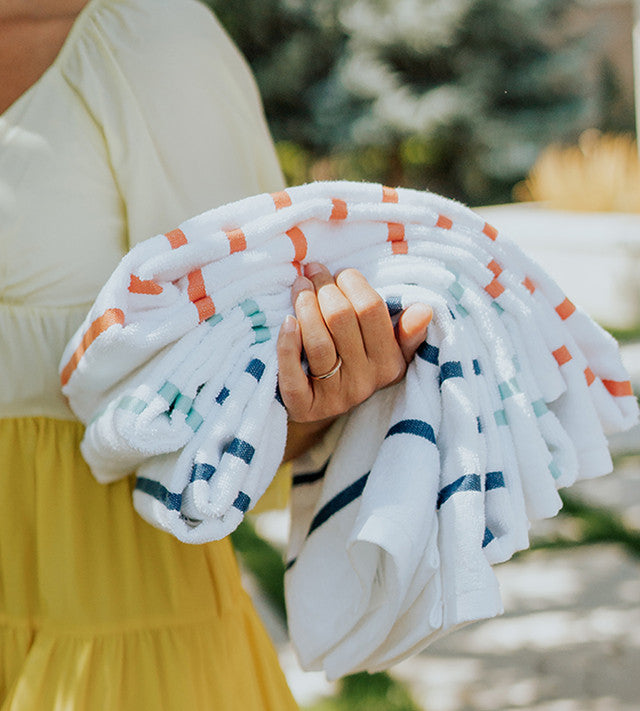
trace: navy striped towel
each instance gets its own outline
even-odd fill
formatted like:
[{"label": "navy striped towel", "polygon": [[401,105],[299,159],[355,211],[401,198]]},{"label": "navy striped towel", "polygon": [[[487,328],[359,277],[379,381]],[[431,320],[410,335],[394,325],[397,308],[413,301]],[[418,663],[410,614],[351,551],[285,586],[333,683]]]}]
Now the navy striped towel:
[{"label": "navy striped towel", "polygon": [[136,471],[134,505],[144,518],[186,542],[200,543],[230,534],[265,490],[282,460],[287,416],[277,391],[276,332],[290,310],[290,287],[306,261],[321,261],[332,271],[356,266],[384,298],[393,317],[417,300],[432,305],[435,314],[428,335],[401,383],[376,394],[341,421],[334,431],[330,457],[316,467],[297,461],[286,585],[291,635],[305,668],[324,668],[329,676],[385,668],[461,624],[499,614],[502,605],[491,565],[528,546],[529,520],[556,515],[561,503],[556,489],[612,470],[605,434],[631,427],[637,419],[637,404],[613,339],[568,299],[544,271],[501,234],[464,206],[433,194],[364,183],[332,182],[298,186],[276,194],[262,194],[209,211],[136,246],[121,261],[66,350],[61,363],[62,389],[87,429],[81,449],[95,476],[104,483]]}]

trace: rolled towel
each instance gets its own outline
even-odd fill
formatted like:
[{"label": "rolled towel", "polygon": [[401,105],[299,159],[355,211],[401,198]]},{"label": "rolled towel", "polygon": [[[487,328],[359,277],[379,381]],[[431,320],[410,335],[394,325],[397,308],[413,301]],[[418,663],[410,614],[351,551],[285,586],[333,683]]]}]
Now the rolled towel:
[{"label": "rolled towel", "polygon": [[290,287],[306,262],[320,261],[332,271],[357,267],[385,300],[393,319],[412,302],[431,304],[435,316],[402,382],[377,393],[341,419],[330,455],[310,469],[307,456],[295,463],[291,529],[285,585],[291,637],[305,668],[324,668],[331,678],[363,669],[384,669],[460,625],[501,613],[502,605],[492,565],[527,547],[530,520],[555,515],[561,504],[557,488],[612,470],[604,435],[633,426],[639,411],[614,340],[571,303],[552,279],[514,244],[465,206],[431,193],[365,183],[329,182],[298,186],[279,193],[258,195],[206,212],[136,246],[123,258],[65,351],[61,364],[62,388],[76,414],[87,425],[81,451],[97,479],[106,483],[135,471],[134,505],[144,518],[183,541],[197,543],[220,538],[232,532],[268,487],[283,456],[287,414],[277,388],[276,334],[290,307]]}]

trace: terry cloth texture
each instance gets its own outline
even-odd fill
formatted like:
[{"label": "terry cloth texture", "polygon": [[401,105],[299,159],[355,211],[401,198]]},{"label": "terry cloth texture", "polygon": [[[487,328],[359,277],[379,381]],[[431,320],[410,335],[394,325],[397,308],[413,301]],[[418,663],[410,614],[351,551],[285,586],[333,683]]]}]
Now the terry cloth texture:
[{"label": "terry cloth texture", "polygon": [[87,426],[81,450],[97,479],[107,483],[136,470],[134,506],[146,520],[185,541],[197,543],[223,537],[234,529],[267,488],[283,456],[287,416],[277,390],[276,335],[286,314],[291,313],[290,288],[305,261],[322,261],[331,271],[356,266],[385,299],[393,318],[414,301],[430,304],[435,315],[403,382],[379,392],[342,419],[330,456],[299,460],[293,482],[292,525],[285,580],[291,636],[304,668],[324,669],[331,678],[364,669],[375,671],[389,666],[462,624],[501,613],[502,605],[492,565],[527,547],[529,520],[556,515],[561,505],[557,488],[612,471],[605,435],[634,425],[639,410],[614,340],[570,301],[546,273],[510,241],[466,207],[435,194],[366,183],[330,182],[299,186],[274,194],[262,194],[209,211],[134,247],[115,270],[64,353],[61,365],[62,388],[76,414]]}]

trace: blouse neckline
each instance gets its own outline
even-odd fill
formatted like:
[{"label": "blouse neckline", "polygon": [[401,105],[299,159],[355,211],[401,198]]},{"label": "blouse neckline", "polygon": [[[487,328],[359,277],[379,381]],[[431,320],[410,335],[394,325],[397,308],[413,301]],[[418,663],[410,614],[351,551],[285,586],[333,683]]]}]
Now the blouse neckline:
[{"label": "blouse neckline", "polygon": [[5,119],[35,92],[39,86],[45,81],[47,76],[61,63],[66,55],[72,48],[81,34],[88,18],[96,6],[109,2],[111,0],[89,0],[85,6],[81,9],[72,24],[60,49],[51,63],[34,82],[21,93],[0,115],[0,121]]}]

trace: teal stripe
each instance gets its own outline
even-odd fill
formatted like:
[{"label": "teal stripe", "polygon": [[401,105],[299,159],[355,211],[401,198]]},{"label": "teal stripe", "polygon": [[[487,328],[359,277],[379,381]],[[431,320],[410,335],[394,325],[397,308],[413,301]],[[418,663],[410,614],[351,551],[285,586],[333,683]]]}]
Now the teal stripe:
[{"label": "teal stripe", "polygon": [[147,406],[147,402],[138,398],[131,396],[124,396],[117,405],[117,409],[127,410],[135,414],[139,414],[144,411]]},{"label": "teal stripe", "polygon": [[158,394],[165,399],[168,403],[172,403],[179,394],[180,392],[178,388],[172,383],[167,380],[162,387],[158,390]]},{"label": "teal stripe", "polygon": [[460,304],[459,303],[456,305],[456,309],[461,316],[466,317],[469,315],[468,311]]},{"label": "teal stripe", "polygon": [[206,323],[207,323],[212,327],[216,325],[222,320],[222,316],[219,314],[214,314],[214,315],[207,319],[206,318]]},{"label": "teal stripe", "polygon": [[193,399],[181,393],[180,393],[175,401],[174,410],[178,410],[182,412],[186,415],[189,413],[193,404]]},{"label": "teal stripe", "polygon": [[191,409],[186,419],[186,424],[192,428],[195,433],[201,425],[203,421],[202,417],[195,409]]},{"label": "teal stripe", "polygon": [[258,304],[252,299],[247,299],[242,302],[239,305],[247,317],[251,317],[254,314],[260,311]]},{"label": "teal stripe", "polygon": [[560,478],[562,473],[558,467],[555,462],[551,462],[551,464],[549,464],[549,469],[554,479],[556,479],[556,480]]},{"label": "teal stripe", "polygon": [[456,300],[460,300],[461,297],[464,292],[464,287],[456,280],[448,289],[448,290]]},{"label": "teal stripe", "polygon": [[507,426],[508,422],[505,409],[501,409],[494,412],[494,418],[498,426]]},{"label": "teal stripe", "polygon": [[266,316],[263,311],[259,311],[249,316],[254,328],[261,327],[266,324]]},{"label": "teal stripe", "polygon": [[268,341],[271,337],[269,327],[259,326],[253,328],[255,335],[255,343],[262,343]]},{"label": "teal stripe", "polygon": [[509,382],[505,381],[498,384],[498,388],[501,399],[504,400],[510,397],[513,393],[510,386]]},{"label": "teal stripe", "polygon": [[541,398],[540,400],[533,402],[532,405],[534,412],[537,417],[541,417],[548,412],[547,404]]},{"label": "teal stripe", "polygon": [[521,388],[518,381],[516,377],[512,377],[509,381],[510,386],[514,394],[522,392]]},{"label": "teal stripe", "polygon": [[491,302],[491,306],[497,311],[499,315],[503,315],[501,314],[504,313],[504,308],[494,300],[494,301]]}]

